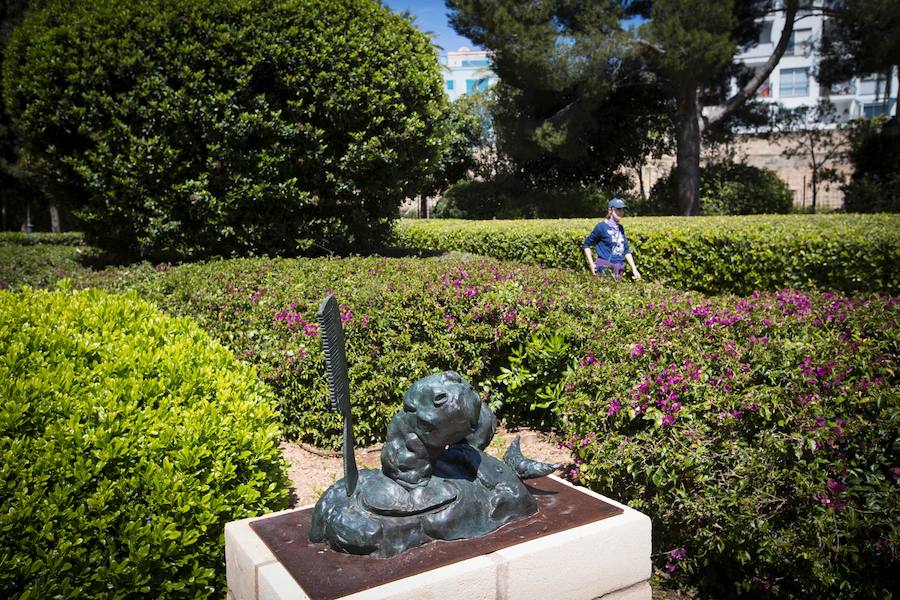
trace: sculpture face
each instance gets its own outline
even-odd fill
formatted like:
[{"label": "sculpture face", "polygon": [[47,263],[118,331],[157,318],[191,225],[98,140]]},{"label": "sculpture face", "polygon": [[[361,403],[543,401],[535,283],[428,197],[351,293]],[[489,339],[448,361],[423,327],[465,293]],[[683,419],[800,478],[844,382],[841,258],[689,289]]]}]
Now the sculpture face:
[{"label": "sculpture face", "polygon": [[419,380],[409,388],[404,399],[404,411],[415,416],[415,432],[422,441],[424,445],[433,450],[441,449],[464,438],[477,428],[481,407],[480,396],[455,372],[447,372],[427,377]]}]

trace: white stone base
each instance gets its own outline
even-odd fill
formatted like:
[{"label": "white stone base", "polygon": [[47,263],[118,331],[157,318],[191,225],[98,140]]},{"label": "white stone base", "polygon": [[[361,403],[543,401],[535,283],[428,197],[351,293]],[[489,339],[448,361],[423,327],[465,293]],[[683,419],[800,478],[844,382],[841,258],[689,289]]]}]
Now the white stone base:
[{"label": "white stone base", "polygon": [[[343,597],[348,600],[423,600],[427,599],[568,600],[651,600],[651,591],[648,582],[651,572],[651,523],[649,517],[582,487],[576,487],[580,491],[623,509],[622,514],[508,547],[492,553],[459,562]],[[308,596],[248,524],[256,518],[228,523],[225,529],[228,600],[308,600]]]}]

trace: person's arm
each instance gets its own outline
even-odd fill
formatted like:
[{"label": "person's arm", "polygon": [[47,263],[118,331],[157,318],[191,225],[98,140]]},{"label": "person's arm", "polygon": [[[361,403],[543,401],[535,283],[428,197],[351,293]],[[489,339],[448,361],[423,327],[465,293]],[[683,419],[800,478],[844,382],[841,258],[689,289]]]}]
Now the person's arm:
[{"label": "person's arm", "polygon": [[634,260],[631,253],[629,252],[625,254],[625,259],[632,271],[633,277],[636,280],[640,280],[641,276],[637,268]]},{"label": "person's arm", "polygon": [[596,268],[591,249],[591,247],[597,244],[600,238],[600,223],[598,223],[585,240],[583,246],[583,251],[588,264],[589,270],[591,273],[596,275]]},{"label": "person's arm", "polygon": [[585,257],[586,258],[589,270],[592,274],[596,274],[596,266],[593,257],[591,249],[589,246],[585,246],[583,249]]}]

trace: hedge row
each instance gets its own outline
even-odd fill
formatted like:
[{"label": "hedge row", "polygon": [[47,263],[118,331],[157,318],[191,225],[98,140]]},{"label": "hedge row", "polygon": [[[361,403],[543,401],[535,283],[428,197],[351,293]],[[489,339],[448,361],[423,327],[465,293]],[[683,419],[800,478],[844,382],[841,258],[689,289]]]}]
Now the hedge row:
[{"label": "hedge row", "polygon": [[654,562],[684,588],[696,587],[711,597],[816,597],[883,596],[897,587],[900,562],[900,458],[897,360],[900,352],[900,301],[886,298],[852,299],[830,293],[790,291],[709,298],[693,292],[680,294],[656,283],[629,287],[566,270],[451,256],[425,260],[372,258],[287,260],[245,259],[191,265],[132,268],[80,275],[76,284],[135,289],[170,312],[193,317],[274,385],[287,434],[323,445],[338,444],[340,421],[328,408],[323,356],[314,312],[325,293],[335,292],[341,304],[351,368],[351,390],[360,444],[383,440],[385,426],[412,380],[438,370],[456,369],[469,378],[493,407],[512,423],[542,422],[563,431],[576,460],[568,476],[647,512],[654,520]]},{"label": "hedge row", "polygon": [[[851,293],[899,293],[900,285],[900,215],[769,215],[734,217],[633,217],[623,221],[637,263],[644,277],[677,287],[712,293],[750,294],[757,290],[775,290],[787,287],[805,289],[816,288]],[[504,221],[415,220],[398,222],[394,231],[394,243],[400,247],[464,251],[506,260],[587,271],[581,245],[597,220],[572,219],[564,220]]]},{"label": "hedge row", "polygon": [[346,330],[354,411],[360,443],[381,442],[388,421],[412,380],[441,369],[458,369],[511,423],[540,422],[564,431],[577,460],[569,476],[647,512],[654,520],[654,559],[659,569],[670,569],[681,585],[698,588],[710,596],[835,597],[878,594],[896,587],[900,546],[900,444],[895,436],[900,420],[895,364],[900,346],[900,303],[890,299],[853,300],[839,295],[782,290],[741,299],[676,293],[660,285],[624,286],[566,271],[488,260],[445,257],[436,259],[242,260],[173,267],[154,274],[116,280],[116,284],[134,286],[172,311],[192,316],[246,360],[255,364],[278,393],[287,433],[318,444],[337,445],[340,419],[328,410],[323,357],[314,313],[325,292],[337,293]]},{"label": "hedge row", "polygon": [[26,289],[16,294],[0,291],[0,455],[0,596],[11,598],[125,597],[221,597],[225,594],[224,523],[285,507],[288,499],[284,466],[278,446],[280,435],[270,393],[248,365],[243,365],[190,321],[161,314],[156,307],[131,296],[113,296],[97,290],[77,292],[45,292]]}]

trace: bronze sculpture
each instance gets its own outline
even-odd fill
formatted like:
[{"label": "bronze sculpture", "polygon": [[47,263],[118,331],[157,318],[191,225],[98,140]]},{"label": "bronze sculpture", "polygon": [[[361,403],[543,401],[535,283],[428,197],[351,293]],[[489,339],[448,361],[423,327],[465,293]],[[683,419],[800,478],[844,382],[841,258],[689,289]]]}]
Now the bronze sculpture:
[{"label": "bronze sculpture", "polygon": [[388,428],[388,438],[381,452],[382,469],[357,471],[353,456],[347,375],[342,332],[335,299],[329,295],[318,312],[322,326],[333,408],[343,412],[345,420],[344,436],[345,477],[330,487],[316,504],[309,539],[314,542],[327,542],[334,550],[386,558],[433,540],[458,540],[485,535],[505,524],[535,514],[538,505],[521,480],[546,475],[560,467],[523,458],[517,437],[501,461],[483,452],[496,433],[496,416],[462,377],[451,371],[429,376],[414,383],[404,395],[403,409],[395,415]]}]

